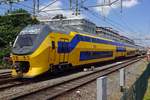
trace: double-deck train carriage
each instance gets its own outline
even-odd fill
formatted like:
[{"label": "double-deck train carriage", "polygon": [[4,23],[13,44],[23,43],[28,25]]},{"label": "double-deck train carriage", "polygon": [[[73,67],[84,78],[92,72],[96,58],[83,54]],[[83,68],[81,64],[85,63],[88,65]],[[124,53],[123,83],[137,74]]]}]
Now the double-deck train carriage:
[{"label": "double-deck train carriage", "polygon": [[138,51],[138,55],[145,55],[146,53],[146,48],[142,47],[143,46],[136,45],[137,49],[138,47],[137,53]]},{"label": "double-deck train carriage", "polygon": [[125,57],[126,55],[126,46],[122,43],[117,43],[116,48],[116,52],[115,56],[116,58]]},{"label": "double-deck train carriage", "polygon": [[137,53],[138,48],[136,48],[136,46],[129,44],[127,44],[126,49],[126,57],[136,56],[138,52]]},{"label": "double-deck train carriage", "polygon": [[14,45],[12,51],[13,68],[12,72],[12,76],[16,76],[14,77],[20,76],[25,78],[29,77],[30,78],[37,76],[46,72],[49,70],[52,71],[58,70],[62,68],[75,67],[86,64],[89,64],[103,61],[112,60],[118,57],[122,56],[126,56],[130,53],[135,50],[135,49],[131,47],[127,47],[125,44],[106,39],[84,33],[77,30],[73,30],[70,28],[60,27],[52,25],[47,26],[49,25],[39,24],[41,25],[35,25],[29,26],[22,30],[15,40]]}]

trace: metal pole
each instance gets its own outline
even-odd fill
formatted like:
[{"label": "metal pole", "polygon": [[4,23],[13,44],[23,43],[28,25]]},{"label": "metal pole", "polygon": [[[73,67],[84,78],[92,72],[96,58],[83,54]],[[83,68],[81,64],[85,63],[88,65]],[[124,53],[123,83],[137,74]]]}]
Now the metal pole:
[{"label": "metal pole", "polygon": [[35,16],[36,8],[36,0],[33,0],[33,16]]},{"label": "metal pole", "polygon": [[125,86],[125,69],[123,68],[121,69],[120,70],[120,91],[123,92],[124,92]]},{"label": "metal pole", "polygon": [[70,0],[70,8],[72,11],[72,0]]},{"label": "metal pole", "polygon": [[9,9],[9,13],[13,12],[12,11],[12,2],[10,0],[9,4],[10,8]]},{"label": "metal pole", "polygon": [[37,11],[39,14],[39,8],[40,2],[41,1],[37,0]]},{"label": "metal pole", "polygon": [[76,7],[75,14],[77,17],[78,13],[78,0],[76,0]]},{"label": "metal pole", "polygon": [[123,4],[122,0],[120,0],[121,4],[121,11],[120,11],[122,14]]},{"label": "metal pole", "polygon": [[107,78],[108,77],[104,76],[97,79],[97,100],[107,100]]}]

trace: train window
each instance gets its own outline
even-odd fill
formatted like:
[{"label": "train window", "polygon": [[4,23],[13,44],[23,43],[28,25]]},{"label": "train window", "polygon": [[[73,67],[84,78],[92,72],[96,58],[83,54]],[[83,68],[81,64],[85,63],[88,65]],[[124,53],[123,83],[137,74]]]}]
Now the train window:
[{"label": "train window", "polygon": [[20,34],[20,35],[29,34],[39,34],[41,29],[41,26],[36,25],[34,26],[28,26],[21,31]]},{"label": "train window", "polygon": [[52,49],[55,49],[55,43],[56,42],[52,41]]},{"label": "train window", "polygon": [[23,35],[18,35],[17,40],[16,38],[16,42],[15,42],[13,47],[18,48],[23,48],[25,46],[33,46],[34,42],[36,39],[37,35],[35,34],[25,34]]},{"label": "train window", "polygon": [[82,40],[82,36],[79,36],[78,38],[81,42]]},{"label": "train window", "polygon": [[84,35],[83,37],[83,41],[86,41],[86,37]]}]

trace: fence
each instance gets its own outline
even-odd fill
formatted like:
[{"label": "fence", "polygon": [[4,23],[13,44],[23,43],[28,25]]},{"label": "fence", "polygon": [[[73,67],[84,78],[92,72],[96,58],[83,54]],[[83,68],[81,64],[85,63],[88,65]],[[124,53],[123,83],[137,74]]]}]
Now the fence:
[{"label": "fence", "polygon": [[143,100],[144,95],[148,86],[148,80],[150,76],[150,65],[149,63],[146,69],[143,73],[136,81],[130,88],[125,90],[121,99],[122,100]]}]

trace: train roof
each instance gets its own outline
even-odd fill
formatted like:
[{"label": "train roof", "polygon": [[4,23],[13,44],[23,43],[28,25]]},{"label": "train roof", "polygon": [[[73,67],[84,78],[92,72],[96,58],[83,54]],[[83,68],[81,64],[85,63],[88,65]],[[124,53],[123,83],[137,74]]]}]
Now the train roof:
[{"label": "train roof", "polygon": [[123,44],[127,46],[133,47],[134,45],[129,44],[120,42],[117,42],[110,39],[104,38],[101,37],[96,34],[91,34],[83,31],[75,28],[71,26],[67,26],[52,24],[38,24],[34,25],[31,25],[27,27],[33,26],[44,27],[49,27],[52,32],[59,32],[65,34],[70,34],[70,32],[78,32],[76,33],[84,36],[89,36],[90,37],[102,39],[108,41],[114,42],[119,44]]}]

